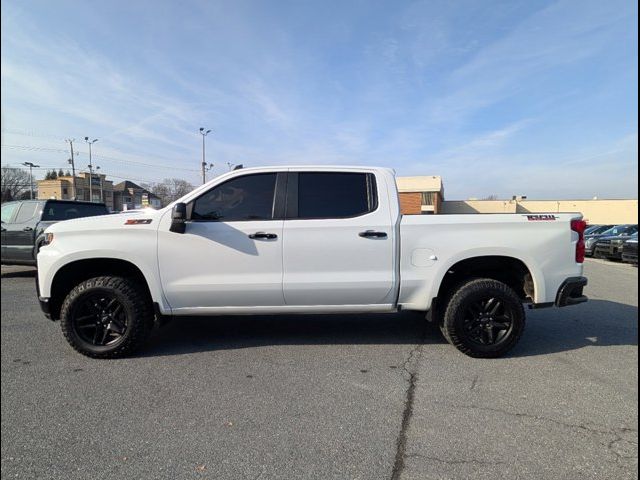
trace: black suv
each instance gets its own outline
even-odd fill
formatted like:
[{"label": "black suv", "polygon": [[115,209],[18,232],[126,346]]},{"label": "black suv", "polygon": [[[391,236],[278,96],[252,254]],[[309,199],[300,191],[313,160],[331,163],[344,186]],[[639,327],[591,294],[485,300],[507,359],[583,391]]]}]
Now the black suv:
[{"label": "black suv", "polygon": [[44,231],[49,225],[61,221],[76,218],[103,215],[110,213],[104,203],[95,203],[75,201],[55,200],[28,200],[3,203],[1,209],[1,263],[7,265],[36,265],[36,255],[44,239]]}]

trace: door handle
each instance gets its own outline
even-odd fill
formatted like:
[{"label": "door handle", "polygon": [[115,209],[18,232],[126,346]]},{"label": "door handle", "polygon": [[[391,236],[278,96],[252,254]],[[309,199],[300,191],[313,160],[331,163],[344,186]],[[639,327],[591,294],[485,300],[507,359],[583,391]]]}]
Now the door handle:
[{"label": "door handle", "polygon": [[369,238],[387,238],[387,233],[385,232],[381,232],[372,230],[368,230],[366,231],[358,233],[360,237]]},{"label": "door handle", "polygon": [[33,231],[33,228],[31,227],[27,227],[23,228],[24,233],[25,232],[28,232]]},{"label": "door handle", "polygon": [[267,240],[277,239],[277,234],[262,232],[257,232],[255,233],[247,235],[252,239],[269,239]]}]

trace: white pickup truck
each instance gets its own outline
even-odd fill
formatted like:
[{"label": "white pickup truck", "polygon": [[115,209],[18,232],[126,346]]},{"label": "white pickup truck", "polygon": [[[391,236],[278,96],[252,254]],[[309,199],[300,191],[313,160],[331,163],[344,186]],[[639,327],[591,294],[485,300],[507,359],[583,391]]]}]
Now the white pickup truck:
[{"label": "white pickup truck", "polygon": [[243,169],[229,172],[203,185],[166,208],[64,221],[49,227],[38,257],[38,293],[41,306],[48,319],[61,320],[62,330],[70,345],[82,354],[100,359],[126,356],[141,346],[152,326],[163,318],[196,315],[283,314],[423,311],[429,321],[438,322],[446,339],[465,354],[476,357],[498,357],[514,347],[525,327],[524,304],[532,308],[573,305],[588,300],[583,294],[584,222],[580,213],[401,216],[394,172],[386,168],[305,166]]}]

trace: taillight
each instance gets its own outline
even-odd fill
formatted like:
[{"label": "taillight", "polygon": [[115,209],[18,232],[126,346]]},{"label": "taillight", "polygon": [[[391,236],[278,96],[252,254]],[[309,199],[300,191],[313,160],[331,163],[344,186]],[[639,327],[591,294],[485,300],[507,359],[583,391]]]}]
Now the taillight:
[{"label": "taillight", "polygon": [[571,220],[571,230],[578,233],[579,237],[576,246],[575,259],[577,263],[583,263],[585,259],[585,247],[584,232],[587,226],[587,222],[583,220]]}]

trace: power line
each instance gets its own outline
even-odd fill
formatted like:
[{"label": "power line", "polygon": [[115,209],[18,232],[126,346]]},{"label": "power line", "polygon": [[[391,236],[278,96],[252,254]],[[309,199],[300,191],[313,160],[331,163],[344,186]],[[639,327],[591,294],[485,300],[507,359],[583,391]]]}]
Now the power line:
[{"label": "power line", "polygon": [[[176,168],[176,166],[159,165],[142,162],[131,160],[126,160],[108,156],[100,155],[95,155],[95,158],[99,160],[108,160],[127,164],[131,164],[155,168],[169,169],[175,171],[177,170],[193,172],[200,172],[200,170],[184,168]],[[3,148],[16,149],[30,151],[37,151],[61,153],[68,153],[67,150],[51,148],[20,145],[10,145],[4,144],[0,146]]]}]

